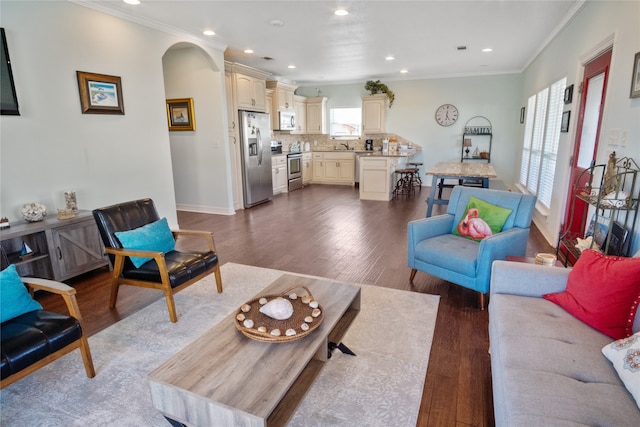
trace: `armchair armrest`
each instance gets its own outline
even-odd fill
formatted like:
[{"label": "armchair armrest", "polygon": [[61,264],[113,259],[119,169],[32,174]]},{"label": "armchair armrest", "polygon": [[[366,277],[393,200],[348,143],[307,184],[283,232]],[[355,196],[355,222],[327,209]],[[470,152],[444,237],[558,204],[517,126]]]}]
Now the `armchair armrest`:
[{"label": "armchair armrest", "polygon": [[490,288],[491,267],[493,262],[497,260],[505,260],[507,255],[524,255],[526,251],[527,242],[529,234],[529,229],[517,228],[512,228],[481,240],[479,249],[476,275],[478,283],[482,283],[480,291],[484,293],[488,292]]},{"label": "armchair armrest", "polygon": [[76,298],[76,289],[63,283],[58,282],[46,279],[26,277],[21,277],[22,281],[29,287],[31,291],[40,290],[60,295],[62,296],[67,306],[70,315],[82,323],[82,320],[78,304]]},{"label": "armchair armrest", "polygon": [[203,238],[207,243],[211,252],[216,252],[213,233],[211,232],[199,230],[172,230],[173,235],[176,240],[182,236],[197,237]]},{"label": "armchair armrest", "polygon": [[106,253],[114,255],[117,257],[124,257],[129,256],[144,257],[148,258],[150,257],[155,259],[164,258],[164,253],[159,251],[153,251],[133,249],[118,248],[114,248],[106,247],[105,250]]},{"label": "armchair armrest", "polygon": [[447,214],[411,221],[408,224],[408,233],[410,245],[414,245],[423,240],[437,236],[446,234],[450,234],[453,228],[453,215]]},{"label": "armchair armrest", "polygon": [[501,261],[495,261],[492,268],[491,283],[490,290],[491,294],[509,294],[534,297],[540,297],[544,294],[564,291],[571,269],[555,267],[550,267],[524,263]]}]

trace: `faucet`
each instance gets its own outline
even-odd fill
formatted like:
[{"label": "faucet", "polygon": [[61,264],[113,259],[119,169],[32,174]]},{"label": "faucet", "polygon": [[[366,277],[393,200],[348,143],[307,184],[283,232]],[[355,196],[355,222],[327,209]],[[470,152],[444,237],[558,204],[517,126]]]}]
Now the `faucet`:
[{"label": "faucet", "polygon": [[341,143],[341,145],[345,147],[348,151],[350,149],[349,146],[348,140],[346,143]]}]

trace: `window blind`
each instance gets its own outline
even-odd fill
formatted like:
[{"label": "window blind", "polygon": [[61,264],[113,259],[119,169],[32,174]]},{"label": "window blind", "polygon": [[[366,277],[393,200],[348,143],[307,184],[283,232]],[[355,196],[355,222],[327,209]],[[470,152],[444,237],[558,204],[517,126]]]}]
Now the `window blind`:
[{"label": "window blind", "polygon": [[548,208],[550,208],[552,194],[561,124],[564,91],[566,84],[566,77],[550,86],[529,97],[523,142],[520,176],[520,184],[530,192],[538,196],[538,201]]}]

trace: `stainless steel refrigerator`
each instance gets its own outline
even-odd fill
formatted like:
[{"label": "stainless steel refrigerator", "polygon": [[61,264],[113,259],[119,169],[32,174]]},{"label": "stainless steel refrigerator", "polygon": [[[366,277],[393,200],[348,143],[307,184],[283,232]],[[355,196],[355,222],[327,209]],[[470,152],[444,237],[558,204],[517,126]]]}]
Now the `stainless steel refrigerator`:
[{"label": "stainless steel refrigerator", "polygon": [[273,195],[270,138],[271,134],[269,114],[244,111],[240,111],[239,115],[242,164],[244,206],[248,208],[270,200]]}]

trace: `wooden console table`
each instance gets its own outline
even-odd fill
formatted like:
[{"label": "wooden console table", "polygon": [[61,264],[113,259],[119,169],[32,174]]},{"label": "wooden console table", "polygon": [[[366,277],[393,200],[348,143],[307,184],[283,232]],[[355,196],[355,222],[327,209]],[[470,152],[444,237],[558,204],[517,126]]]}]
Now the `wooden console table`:
[{"label": "wooden console table", "polygon": [[[109,260],[104,254],[103,245],[95,221],[91,212],[87,210],[81,210],[76,213],[74,218],[62,220],[57,219],[55,215],[47,217],[43,220],[38,222],[27,222],[23,220],[14,221],[11,227],[0,231],[1,249],[9,263],[15,264],[20,276],[30,276],[62,281],[100,267],[109,265]],[[23,243],[27,244],[33,251],[32,256],[20,258],[20,253]]]},{"label": "wooden console table", "polygon": [[431,217],[433,207],[435,204],[444,205],[448,204],[448,200],[440,199],[436,199],[435,195],[438,184],[438,180],[443,179],[474,179],[481,180],[483,188],[489,188],[489,178],[496,178],[497,176],[493,167],[491,164],[486,164],[455,162],[439,162],[432,168],[424,173],[433,176],[429,197],[427,200],[428,207],[426,217]]},{"label": "wooden console table", "polygon": [[305,285],[324,309],[324,321],[314,332],[298,340],[285,343],[269,343],[251,340],[235,328],[235,311],[154,371],[149,374],[149,379],[153,404],[166,417],[189,426],[239,425],[246,426],[285,425],[328,358],[328,341],[339,343],[360,310],[360,286],[303,276],[284,274],[257,295],[279,294],[296,285]]}]

